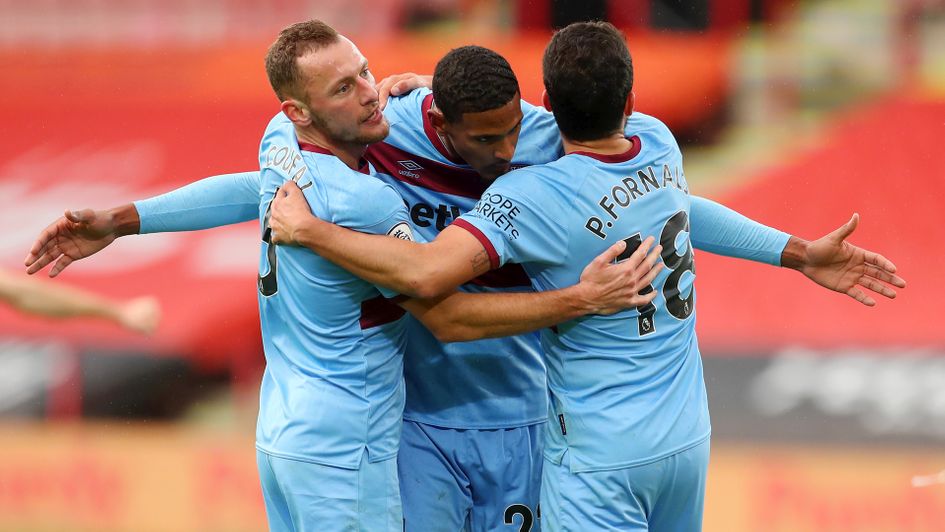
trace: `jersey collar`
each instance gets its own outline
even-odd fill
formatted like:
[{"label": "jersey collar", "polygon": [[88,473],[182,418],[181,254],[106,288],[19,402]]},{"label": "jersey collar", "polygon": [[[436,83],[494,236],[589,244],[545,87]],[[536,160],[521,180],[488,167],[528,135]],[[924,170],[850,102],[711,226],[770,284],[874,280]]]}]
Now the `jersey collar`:
[{"label": "jersey collar", "polygon": [[421,112],[424,131],[434,148],[445,158],[452,163],[460,165],[467,165],[465,161],[456,155],[454,155],[447,149],[442,140],[432,125],[429,118],[428,111],[433,105],[433,94],[429,94],[424,99],[421,106]]},{"label": "jersey collar", "polygon": [[[312,144],[299,141],[298,145],[301,150],[321,154],[332,156],[336,156],[332,152],[322,147]],[[357,171],[364,174],[370,174],[370,170],[368,162],[366,158],[362,157],[359,161],[359,167]]]},{"label": "jersey collar", "polygon": [[631,144],[630,148],[625,152],[618,154],[603,154],[581,151],[571,152],[575,154],[592,158],[605,163],[620,163],[629,161],[638,155],[642,149],[642,141],[638,136],[628,137]]}]

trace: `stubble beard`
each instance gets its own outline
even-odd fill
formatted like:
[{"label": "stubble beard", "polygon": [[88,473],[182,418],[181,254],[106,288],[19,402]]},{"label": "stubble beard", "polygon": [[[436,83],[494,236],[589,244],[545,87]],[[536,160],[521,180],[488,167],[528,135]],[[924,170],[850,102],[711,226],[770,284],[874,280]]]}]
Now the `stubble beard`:
[{"label": "stubble beard", "polygon": [[389,135],[389,123],[385,117],[382,119],[381,123],[370,130],[366,131],[362,128],[360,122],[349,127],[341,127],[329,120],[327,120],[317,114],[313,114],[312,117],[313,126],[323,132],[328,138],[337,143],[369,145],[383,140]]}]

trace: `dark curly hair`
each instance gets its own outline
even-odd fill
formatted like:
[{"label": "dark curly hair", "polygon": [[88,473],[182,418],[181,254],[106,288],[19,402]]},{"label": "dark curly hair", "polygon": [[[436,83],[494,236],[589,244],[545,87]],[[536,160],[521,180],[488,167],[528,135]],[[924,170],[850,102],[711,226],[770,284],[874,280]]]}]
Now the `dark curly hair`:
[{"label": "dark curly hair", "polygon": [[631,57],[623,36],[613,25],[605,22],[582,22],[572,24],[555,33],[545,51],[543,59],[543,79],[557,123],[563,135],[572,140],[585,141],[598,139],[623,128],[622,118],[626,100],[633,87],[633,70]]},{"label": "dark curly hair", "polygon": [[519,93],[518,81],[508,62],[498,53],[480,46],[465,46],[451,50],[439,61],[435,69],[432,88],[436,105],[443,113],[446,120],[454,123],[460,121],[464,113],[474,113],[492,110],[507,104]]}]

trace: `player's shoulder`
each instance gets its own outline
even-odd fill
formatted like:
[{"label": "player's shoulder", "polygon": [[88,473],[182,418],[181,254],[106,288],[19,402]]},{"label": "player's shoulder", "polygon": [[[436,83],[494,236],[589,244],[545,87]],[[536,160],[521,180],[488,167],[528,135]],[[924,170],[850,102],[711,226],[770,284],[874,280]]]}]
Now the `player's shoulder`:
[{"label": "player's shoulder", "polygon": [[398,123],[405,120],[412,120],[421,116],[423,103],[426,98],[433,93],[429,89],[420,87],[400,96],[391,96],[383,112],[385,116],[391,124]]},{"label": "player's shoulder", "polygon": [[386,220],[400,217],[406,219],[406,207],[400,194],[389,185],[372,175],[368,175],[355,172],[348,187],[336,197],[333,203],[333,212],[336,222],[346,227],[368,229]]},{"label": "player's shoulder", "polygon": [[502,191],[507,194],[517,196],[526,201],[534,201],[543,195],[560,192],[565,189],[571,189],[573,180],[569,178],[569,169],[573,169],[576,163],[566,161],[562,158],[548,163],[534,165],[513,170],[501,176],[489,187],[489,191]]},{"label": "player's shoulder", "polygon": [[639,131],[656,132],[660,133],[669,132],[669,128],[662,121],[655,117],[635,110],[630,116],[627,123],[628,128],[632,128]]},{"label": "player's shoulder", "polygon": [[340,159],[331,153],[303,149],[300,153],[305,166],[312,176],[316,188],[324,189],[326,193],[332,196],[355,196],[371,192],[375,178],[353,170]]},{"label": "player's shoulder", "polygon": [[546,126],[550,126],[557,131],[557,127],[554,118],[553,114],[542,106],[536,105],[522,99],[521,102],[521,108],[523,115],[523,125],[527,124],[531,125]]},{"label": "player's shoulder", "polygon": [[626,128],[626,133],[630,136],[644,136],[652,140],[672,145],[678,148],[678,144],[672,132],[667,125],[657,118],[647,114],[638,112],[635,112],[629,117]]},{"label": "player's shoulder", "polygon": [[293,125],[286,115],[280,111],[271,118],[266,127],[261,140],[260,145],[260,150],[278,144],[285,144],[287,140],[290,136],[294,138],[294,129]]},{"label": "player's shoulder", "polygon": [[286,127],[292,127],[292,124],[290,120],[284,113],[280,111],[273,116],[267,124],[265,131],[264,138],[278,133],[282,133]]},{"label": "player's shoulder", "polygon": [[428,138],[425,114],[426,109],[432,105],[432,92],[425,88],[419,88],[399,97],[392,98],[385,109],[384,113],[390,125],[388,136],[382,141],[369,149],[376,151],[384,151],[386,145],[411,155],[444,163],[444,159]]},{"label": "player's shoulder", "polygon": [[312,173],[324,177],[326,181],[334,181],[339,180],[343,182],[347,180],[351,175],[357,173],[345,164],[341,159],[330,153],[326,153],[319,151],[300,149],[301,157],[305,164]]},{"label": "player's shoulder", "polygon": [[534,105],[521,99],[521,108],[523,113],[521,131],[515,157],[515,162],[531,164],[538,164],[554,160],[561,156],[563,151],[560,133],[552,113],[543,107]]},{"label": "player's shoulder", "polygon": [[271,119],[262,138],[260,145],[259,159],[261,172],[261,183],[274,182],[277,187],[280,180],[292,179],[299,182],[307,170],[303,155],[298,142],[293,124],[281,111]]},{"label": "player's shoulder", "polygon": [[535,165],[511,171],[498,178],[484,193],[474,209],[481,217],[490,212],[507,212],[509,219],[517,217],[519,213],[527,213],[533,221],[545,220],[539,223],[560,227],[564,220],[572,216],[575,193],[575,179],[570,179],[566,166],[560,160],[551,163]]},{"label": "player's shoulder", "polygon": [[375,176],[353,170],[335,156],[314,153],[305,157],[307,165],[314,178],[313,198],[321,198],[333,222],[354,229],[369,227],[391,216],[404,207],[403,199],[392,187]]}]

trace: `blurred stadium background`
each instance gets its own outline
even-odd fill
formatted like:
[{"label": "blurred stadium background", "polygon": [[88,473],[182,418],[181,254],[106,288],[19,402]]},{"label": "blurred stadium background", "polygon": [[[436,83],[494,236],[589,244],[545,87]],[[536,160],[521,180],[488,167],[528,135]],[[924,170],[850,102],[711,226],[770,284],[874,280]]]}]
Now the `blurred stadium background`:
[{"label": "blurred stadium background", "polygon": [[[938,0],[244,0],[0,0],[0,227],[0,267],[17,271],[34,236],[66,207],[106,207],[154,194],[207,175],[254,168],[259,137],[277,106],[262,69],[263,53],[281,26],[313,16],[334,25],[358,43],[378,78],[404,71],[431,72],[436,60],[454,45],[479,43],[504,53],[519,75],[524,96],[535,102],[541,94],[540,56],[552,28],[582,18],[607,18],[626,31],[636,67],[637,108],[665,120],[681,139],[692,191],[717,199],[761,221],[807,238],[820,237],[859,211],[863,219],[852,241],[893,258],[910,285],[896,300],[868,310],[850,299],[815,288],[795,273],[698,254],[699,325],[714,431],[705,523],[706,531],[945,531],[945,327],[941,326],[944,289],[933,279],[945,271],[945,151],[939,146],[945,133],[945,2]],[[243,225],[197,233],[127,238],[92,261],[76,263],[58,280],[117,297],[154,293],[164,306],[164,321],[155,336],[146,339],[93,321],[55,322],[0,311],[0,531],[239,531],[265,528],[252,450],[257,387],[263,363],[255,299],[256,225]]]}]

